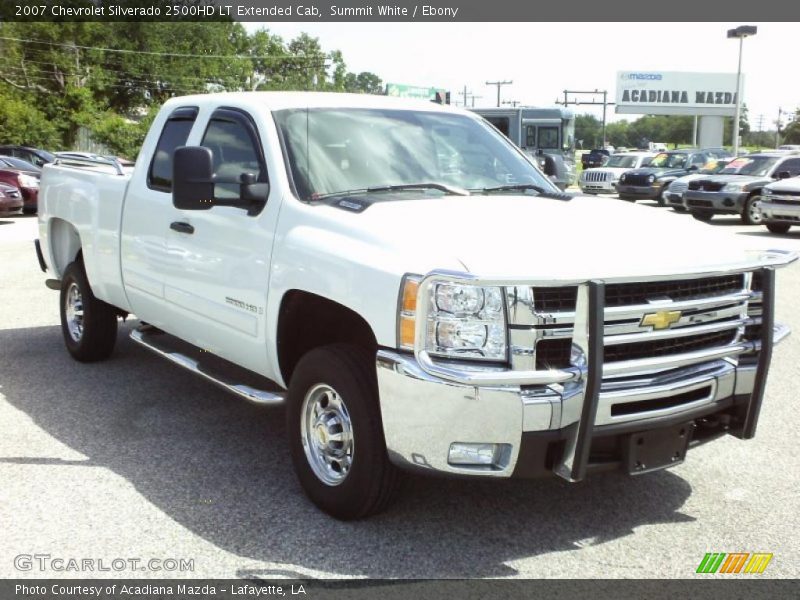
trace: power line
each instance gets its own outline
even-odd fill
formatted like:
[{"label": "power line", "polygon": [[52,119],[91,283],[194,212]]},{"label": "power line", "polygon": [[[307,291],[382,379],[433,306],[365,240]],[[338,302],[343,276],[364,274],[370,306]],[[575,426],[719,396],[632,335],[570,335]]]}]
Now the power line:
[{"label": "power line", "polygon": [[107,48],[74,44],[68,44],[4,36],[0,36],[0,39],[5,40],[61,47],[72,49],[92,50],[113,53],[146,55],[166,57],[187,58],[241,59],[258,60],[281,60],[285,59],[314,60],[319,60],[323,56],[315,57],[305,57],[294,55],[241,55],[233,54],[229,55],[207,54],[189,54],[158,52],[135,50]]}]

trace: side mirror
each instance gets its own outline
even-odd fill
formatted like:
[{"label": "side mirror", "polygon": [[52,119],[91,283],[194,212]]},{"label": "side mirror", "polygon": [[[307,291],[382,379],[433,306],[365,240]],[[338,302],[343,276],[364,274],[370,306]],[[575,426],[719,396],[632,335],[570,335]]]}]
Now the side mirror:
[{"label": "side mirror", "polygon": [[173,204],[176,208],[183,210],[208,210],[212,208],[214,195],[213,166],[213,157],[211,149],[199,146],[178,147],[174,152],[173,161],[173,184],[172,188]]},{"label": "side mirror", "polygon": [[782,171],[777,174],[777,178],[780,179],[787,179],[791,177],[791,173],[787,171]]}]

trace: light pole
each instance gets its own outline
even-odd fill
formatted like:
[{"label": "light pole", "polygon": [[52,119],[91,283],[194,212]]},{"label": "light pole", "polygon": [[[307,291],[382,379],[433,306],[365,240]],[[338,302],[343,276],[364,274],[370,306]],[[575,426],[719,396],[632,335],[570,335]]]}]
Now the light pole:
[{"label": "light pole", "polygon": [[733,152],[734,156],[738,156],[739,144],[739,133],[741,105],[741,67],[742,59],[743,39],[757,33],[757,26],[742,25],[734,29],[727,30],[727,38],[739,38],[739,50],[738,65],[736,83],[736,92],[735,113],[733,127]]}]

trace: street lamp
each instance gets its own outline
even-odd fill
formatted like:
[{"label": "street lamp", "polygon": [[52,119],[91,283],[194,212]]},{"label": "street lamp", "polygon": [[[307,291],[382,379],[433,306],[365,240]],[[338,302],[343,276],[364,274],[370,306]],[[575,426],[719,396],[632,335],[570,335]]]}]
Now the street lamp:
[{"label": "street lamp", "polygon": [[739,135],[741,102],[741,69],[742,57],[743,39],[749,36],[755,35],[758,27],[754,26],[743,25],[727,31],[727,38],[739,38],[739,53],[736,83],[736,92],[735,113],[733,127],[733,152],[734,156],[738,156],[739,146]]}]

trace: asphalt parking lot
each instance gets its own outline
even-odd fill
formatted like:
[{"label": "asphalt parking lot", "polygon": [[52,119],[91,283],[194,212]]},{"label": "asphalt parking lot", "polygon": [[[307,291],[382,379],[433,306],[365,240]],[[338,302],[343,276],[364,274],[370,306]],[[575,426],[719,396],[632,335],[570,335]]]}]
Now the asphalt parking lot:
[{"label": "asphalt parking lot", "polygon": [[[56,293],[46,288],[34,254],[35,217],[0,218],[0,532],[0,577],[184,576],[195,577],[367,577],[430,578],[491,577],[690,578],[706,552],[767,552],[775,555],[764,576],[794,578],[800,576],[800,481],[798,431],[800,333],[796,333],[776,349],[757,437],[747,443],[729,437],[693,450],[683,466],[645,476],[599,475],[577,485],[557,480],[482,482],[411,478],[393,509],[367,521],[342,524],[327,517],[307,502],[290,467],[281,408],[260,408],[238,400],[147,352],[125,338],[131,322],[122,327],[114,356],[107,362],[88,365],[74,363],[62,346]],[[17,569],[14,557],[35,554],[110,562],[116,558],[192,559],[195,569],[185,572],[124,570],[105,573]],[[800,265],[795,264],[778,273],[777,317],[800,332]],[[764,241],[764,246],[800,250],[800,228],[782,236],[769,235],[764,227],[742,227],[735,218],[716,218],[710,226]],[[667,218],[691,218],[653,206]]]}]

